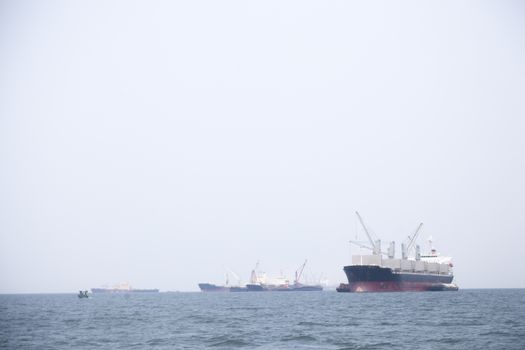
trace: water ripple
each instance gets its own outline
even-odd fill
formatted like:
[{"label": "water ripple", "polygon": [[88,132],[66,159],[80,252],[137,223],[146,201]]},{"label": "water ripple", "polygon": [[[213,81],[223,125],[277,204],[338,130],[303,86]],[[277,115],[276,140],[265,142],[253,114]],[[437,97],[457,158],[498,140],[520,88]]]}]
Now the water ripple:
[{"label": "water ripple", "polygon": [[523,350],[525,346],[525,290],[463,290],[453,293],[338,294],[333,292],[291,293],[173,293],[149,295],[96,295],[90,299],[79,300],[75,295],[0,295],[0,349],[88,349],[99,348],[122,349],[241,349],[275,350],[303,349],[330,350],[378,349],[492,349]]}]

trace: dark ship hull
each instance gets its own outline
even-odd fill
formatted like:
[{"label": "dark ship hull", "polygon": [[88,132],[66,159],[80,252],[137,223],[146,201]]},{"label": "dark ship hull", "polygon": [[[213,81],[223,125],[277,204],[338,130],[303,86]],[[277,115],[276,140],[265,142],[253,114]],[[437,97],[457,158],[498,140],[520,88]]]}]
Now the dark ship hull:
[{"label": "dark ship hull", "polygon": [[202,292],[228,292],[230,291],[230,287],[222,286],[217,285],[208,283],[199,283],[198,285]]},{"label": "dark ship hull", "polygon": [[201,291],[204,292],[243,292],[247,291],[247,288],[238,286],[223,286],[207,283],[199,283],[198,285]]},{"label": "dark ship hull", "polygon": [[390,292],[413,291],[435,291],[458,290],[457,286],[451,284],[454,276],[450,274],[416,273],[393,272],[392,268],[368,265],[351,265],[343,267],[348,279],[348,284],[341,284],[337,289],[338,292]]},{"label": "dark ship hull", "polygon": [[301,285],[299,286],[295,286],[291,288],[291,291],[323,291],[323,287],[319,285]]},{"label": "dark ship hull", "polygon": [[246,287],[248,291],[267,292],[276,292],[299,291],[322,291],[324,287],[317,285],[305,285],[299,284],[301,285],[279,286],[275,286],[259,284],[248,284]]}]

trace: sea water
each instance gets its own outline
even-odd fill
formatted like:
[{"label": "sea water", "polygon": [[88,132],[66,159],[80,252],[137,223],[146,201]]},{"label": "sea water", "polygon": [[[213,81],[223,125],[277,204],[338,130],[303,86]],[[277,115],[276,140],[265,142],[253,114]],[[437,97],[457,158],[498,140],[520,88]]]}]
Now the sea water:
[{"label": "sea water", "polygon": [[327,292],[258,292],[236,293],[178,293],[94,295],[88,299],[79,299],[75,294],[33,295],[0,295],[0,348],[14,349],[237,349],[525,349],[525,289],[510,290],[462,290],[458,292],[382,293],[359,294]]}]

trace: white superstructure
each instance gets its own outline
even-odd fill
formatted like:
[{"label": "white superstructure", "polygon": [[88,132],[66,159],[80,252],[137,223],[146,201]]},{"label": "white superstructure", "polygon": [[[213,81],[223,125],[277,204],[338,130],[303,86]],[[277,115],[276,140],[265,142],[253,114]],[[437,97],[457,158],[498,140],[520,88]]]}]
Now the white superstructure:
[{"label": "white superstructure", "polygon": [[414,233],[408,237],[407,241],[401,244],[401,259],[395,257],[395,241],[390,242],[387,253],[381,250],[381,240],[377,239],[373,239],[362,219],[358,212],[355,212],[368,238],[368,244],[357,241],[349,241],[361,248],[372,250],[372,254],[366,255],[352,255],[352,265],[362,265],[386,267],[391,269],[395,272],[405,272],[410,273],[433,274],[452,275],[452,258],[447,256],[440,256],[434,247],[432,237],[429,237],[428,241],[431,249],[427,255],[420,255],[420,246],[416,244],[416,240],[423,225],[421,222]]}]

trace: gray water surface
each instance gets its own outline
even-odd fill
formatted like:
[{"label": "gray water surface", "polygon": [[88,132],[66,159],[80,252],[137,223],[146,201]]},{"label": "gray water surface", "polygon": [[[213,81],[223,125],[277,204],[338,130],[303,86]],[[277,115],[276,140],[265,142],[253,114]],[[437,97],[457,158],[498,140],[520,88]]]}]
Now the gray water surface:
[{"label": "gray water surface", "polygon": [[89,299],[78,299],[75,294],[33,295],[0,295],[0,347],[8,349],[231,349],[462,349],[525,349],[525,289],[509,290],[461,290],[457,292],[358,294],[328,292],[196,293],[170,293],[114,295],[95,295]]}]

